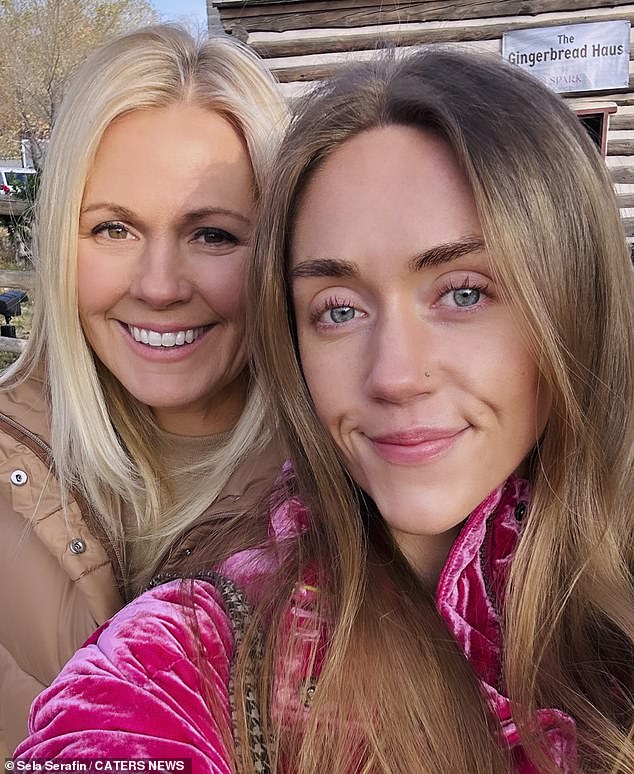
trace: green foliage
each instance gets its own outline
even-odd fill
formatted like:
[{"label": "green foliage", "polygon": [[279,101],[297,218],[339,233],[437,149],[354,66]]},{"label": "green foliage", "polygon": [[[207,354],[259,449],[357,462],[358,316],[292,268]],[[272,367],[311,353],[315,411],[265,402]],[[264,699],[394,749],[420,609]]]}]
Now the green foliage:
[{"label": "green foliage", "polygon": [[27,175],[25,184],[17,183],[13,185],[13,196],[18,199],[25,201],[33,205],[35,201],[40,180],[40,174],[38,170],[35,174]]},{"label": "green foliage", "polygon": [[[21,215],[15,216],[4,215],[0,217],[0,223],[6,228],[13,258],[13,262],[17,262],[23,266],[31,256],[31,230],[34,212],[34,205],[40,178],[40,173],[26,176],[26,183],[14,183],[12,197],[27,203],[27,207]],[[14,264],[11,268],[16,268]]]}]

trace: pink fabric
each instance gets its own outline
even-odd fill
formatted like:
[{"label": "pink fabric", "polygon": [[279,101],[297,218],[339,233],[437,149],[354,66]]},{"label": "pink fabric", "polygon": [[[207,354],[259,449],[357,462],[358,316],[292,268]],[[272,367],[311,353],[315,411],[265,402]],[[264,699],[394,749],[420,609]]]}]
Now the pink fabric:
[{"label": "pink fabric", "polygon": [[[540,774],[528,761],[520,745],[517,728],[512,718],[510,700],[503,695],[501,655],[503,645],[500,610],[503,606],[510,563],[519,537],[521,524],[517,516],[526,510],[530,495],[528,482],[512,476],[504,485],[493,492],[472,512],[450,552],[437,586],[436,595],[439,612],[476,672],[492,709],[500,720],[505,741],[512,752],[518,774]],[[537,714],[536,721],[547,737],[551,757],[563,772],[569,774],[576,769],[576,737],[574,720],[558,709],[542,709]]]},{"label": "pink fabric", "polygon": [[[200,677],[196,664],[196,648],[191,631],[191,611],[183,599],[180,581],[175,581],[150,591],[131,603],[93,635],[68,663],[54,683],[36,699],[32,707],[30,721],[31,736],[16,749],[15,759],[94,758],[191,758],[195,773],[232,774],[231,758],[222,742],[222,730],[214,720],[203,699]],[[226,729],[231,728],[228,692],[229,667],[233,651],[233,637],[230,625],[215,591],[209,584],[199,583],[194,590],[201,636],[206,649],[209,671],[219,702],[221,721]]]},{"label": "pink fabric", "polygon": [[[23,759],[63,757],[192,757],[195,772],[231,772],[231,759],[223,745],[221,729],[202,698],[194,641],[191,632],[191,613],[181,596],[179,581],[148,591],[100,629],[67,665],[54,684],[34,702],[30,721],[31,735],[15,752]],[[528,483],[513,477],[491,495],[469,516],[449,555],[437,586],[437,604],[441,615],[478,675],[491,707],[500,720],[505,743],[511,748],[517,774],[538,774],[524,756],[501,680],[501,613],[509,566],[521,529],[519,517],[529,498]],[[325,628],[312,610],[317,591],[308,581],[298,586],[289,605],[286,627],[296,640],[294,663],[285,665],[286,680],[275,683],[272,711],[282,719],[305,698],[316,669],[307,669],[308,653],[317,639],[322,654],[326,646]],[[221,725],[229,724],[228,678],[233,651],[231,627],[214,589],[205,582],[194,583],[200,631],[221,713]],[[571,718],[557,709],[541,709],[535,720],[545,732],[553,760],[565,774],[575,770],[575,726]],[[244,551],[225,562],[221,570],[255,596],[278,559],[271,551]],[[280,541],[304,527],[306,511],[293,499],[272,516],[271,531]]]}]

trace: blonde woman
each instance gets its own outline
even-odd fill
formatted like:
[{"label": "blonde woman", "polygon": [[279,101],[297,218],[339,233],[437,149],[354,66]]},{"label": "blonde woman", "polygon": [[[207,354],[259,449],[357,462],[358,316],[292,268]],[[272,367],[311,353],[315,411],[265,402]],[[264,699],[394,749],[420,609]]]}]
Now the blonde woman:
[{"label": "blonde woman", "polygon": [[[192,758],[194,772],[333,772],[525,774],[630,774],[634,769],[633,723],[634,565],[633,473],[634,279],[609,175],[586,133],[564,103],[531,78],[499,61],[432,48],[411,57],[365,64],[324,85],[302,105],[281,150],[259,230],[253,284],[257,363],[292,453],[282,504],[271,514],[272,543],[225,561],[218,573],[192,582],[189,601],[180,582],[162,584],[134,602],[71,661],[56,683],[34,703],[30,738],[20,750],[26,759],[68,755],[145,756]],[[243,639],[235,586],[242,588],[256,616]],[[231,707],[237,707],[235,746],[231,738]]]},{"label": "blonde woman", "polygon": [[239,500],[252,502],[275,475],[280,459],[262,426],[262,393],[251,381],[243,337],[243,283],[250,256],[255,203],[265,184],[271,157],[285,124],[285,113],[272,78],[251,51],[223,37],[197,43],[182,28],[158,26],[124,36],[94,53],[77,74],[58,116],[45,165],[37,213],[35,316],[26,351],[0,381],[0,732],[10,749],[25,736],[28,705],[98,625],[116,612],[160,568],[176,565],[204,538],[221,558],[254,532],[261,540],[267,525],[248,524],[239,536],[232,518]]}]

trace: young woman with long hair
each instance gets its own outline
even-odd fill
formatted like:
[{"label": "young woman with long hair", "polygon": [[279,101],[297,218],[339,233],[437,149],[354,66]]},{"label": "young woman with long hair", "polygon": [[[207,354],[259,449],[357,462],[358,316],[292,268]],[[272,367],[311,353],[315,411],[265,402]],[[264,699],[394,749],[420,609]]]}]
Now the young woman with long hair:
[{"label": "young woman with long hair", "polygon": [[221,557],[266,532],[266,524],[237,523],[236,501],[258,500],[258,486],[269,487],[282,461],[263,425],[263,394],[251,378],[244,338],[244,282],[250,258],[255,206],[286,123],[286,112],[271,75],[251,51],[226,37],[197,41],[177,26],[149,27],[111,41],[89,58],[74,78],[56,120],[44,167],[36,214],[34,316],[31,334],[22,356],[0,378],[0,545],[0,735],[11,749],[25,736],[29,704],[91,633],[133,596],[160,567],[177,565],[204,535]]},{"label": "young woman with long hair", "polygon": [[[461,52],[431,48],[407,57],[388,56],[354,68],[321,86],[301,104],[280,152],[258,231],[252,305],[257,370],[291,453],[271,516],[271,540],[260,549],[239,553],[203,579],[159,585],[134,602],[85,647],[35,705],[23,757],[125,755],[134,741],[135,754],[193,758],[194,771],[394,772],[628,774],[634,771],[634,590],[633,447],[634,277],[609,175],[587,134],[564,102],[528,76],[502,62]],[[239,626],[241,601],[235,587],[243,590],[254,611],[245,633]],[[191,569],[210,568],[199,555]]]}]

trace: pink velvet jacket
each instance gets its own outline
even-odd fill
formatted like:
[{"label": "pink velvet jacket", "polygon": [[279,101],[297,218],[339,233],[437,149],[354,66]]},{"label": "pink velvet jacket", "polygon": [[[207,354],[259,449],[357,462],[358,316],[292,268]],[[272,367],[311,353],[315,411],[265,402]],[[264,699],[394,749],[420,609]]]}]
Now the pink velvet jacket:
[{"label": "pink velvet jacket", "polygon": [[[220,702],[214,718],[205,701],[197,664],[198,649],[191,630],[191,613],[177,580],[146,592],[95,633],[68,663],[56,681],[36,699],[31,710],[30,736],[15,752],[20,759],[85,758],[192,758],[194,772],[232,773],[232,759],[219,729],[230,727],[229,677],[234,644],[231,625],[215,588],[202,580],[194,583],[194,600],[198,609],[199,633],[207,655],[211,684]],[[469,517],[447,559],[437,587],[438,610],[476,672],[493,711],[500,721],[505,744],[511,749],[517,774],[535,774],[536,770],[525,758],[501,683],[501,626],[499,609],[504,598],[506,578],[527,505],[528,485],[514,476],[479,505]],[[548,741],[550,755],[562,771],[570,774],[575,768],[575,726],[571,718],[558,709],[541,709],[536,718]],[[296,663],[286,665],[284,686],[275,687],[272,711],[283,715],[288,705],[306,698],[300,694],[312,677],[305,674],[300,641]],[[311,623],[312,586],[299,586],[287,613],[295,622],[294,631],[310,639],[316,628]],[[229,559],[221,570],[242,585],[267,569],[253,561],[254,552],[244,552]],[[285,507],[271,519],[275,536],[288,533],[289,508]]]}]

